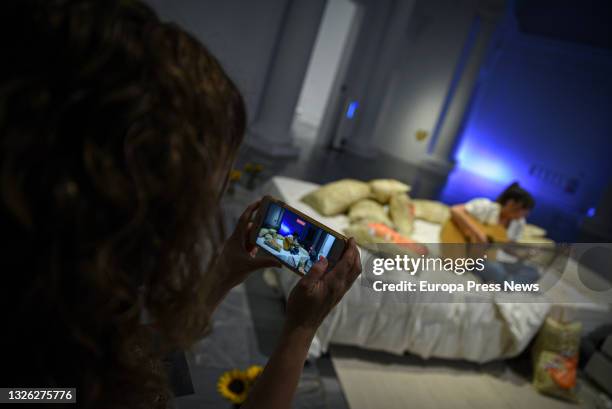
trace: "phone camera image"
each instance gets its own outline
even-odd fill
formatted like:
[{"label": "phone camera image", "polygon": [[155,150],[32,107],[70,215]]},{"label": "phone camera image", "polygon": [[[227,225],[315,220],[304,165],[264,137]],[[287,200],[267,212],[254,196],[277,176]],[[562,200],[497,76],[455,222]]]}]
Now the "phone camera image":
[{"label": "phone camera image", "polygon": [[305,220],[291,211],[275,203],[271,203],[268,208],[263,220],[261,227],[257,234],[256,244],[289,266],[306,275],[312,266],[321,257],[327,257],[336,239],[333,235]]}]

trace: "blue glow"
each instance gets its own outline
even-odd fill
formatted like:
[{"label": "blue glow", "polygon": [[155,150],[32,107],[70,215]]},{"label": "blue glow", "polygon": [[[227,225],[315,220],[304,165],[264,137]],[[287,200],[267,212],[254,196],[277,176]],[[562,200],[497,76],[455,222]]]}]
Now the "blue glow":
[{"label": "blue glow", "polygon": [[304,230],[304,225],[298,222],[298,217],[294,213],[287,210],[284,212],[279,230],[281,234],[285,235],[292,234],[296,234],[301,237]]},{"label": "blue glow", "polygon": [[352,101],[348,106],[346,114],[346,116],[348,119],[352,119],[354,116],[356,109],[357,111],[358,106],[358,102],[356,101]]},{"label": "blue glow", "polygon": [[509,183],[513,181],[513,174],[506,162],[507,158],[502,159],[499,155],[492,152],[474,143],[467,139],[460,145],[455,158],[460,168],[471,172],[484,178],[503,183]]},{"label": "blue glow", "polygon": [[443,203],[451,204],[464,203],[476,197],[487,197],[494,200],[506,186],[506,184],[487,178],[483,177],[461,167],[457,167],[450,174],[445,185],[440,193],[439,198]]},{"label": "blue glow", "polygon": [[596,209],[593,207],[592,207],[588,209],[586,215],[590,218],[594,217],[596,213]]},{"label": "blue glow", "polygon": [[279,229],[281,233],[288,234],[291,232],[290,228],[285,223],[281,223],[280,229]]}]

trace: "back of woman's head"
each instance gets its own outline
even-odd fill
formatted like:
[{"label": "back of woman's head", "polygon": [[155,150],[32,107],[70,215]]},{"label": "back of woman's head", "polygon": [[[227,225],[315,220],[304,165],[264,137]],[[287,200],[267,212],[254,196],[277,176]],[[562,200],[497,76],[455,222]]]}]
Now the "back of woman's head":
[{"label": "back of woman's head", "polygon": [[501,193],[497,199],[497,202],[503,205],[510,201],[520,204],[523,209],[530,210],[535,206],[535,201],[532,195],[520,186],[518,182],[515,182],[510,185]]},{"label": "back of woman's head", "polygon": [[[198,41],[174,25],[160,22],[155,13],[138,1],[118,0],[30,0],[3,2],[1,22],[3,59],[0,70],[0,223],[3,235],[2,272],[15,283],[4,286],[4,301],[11,309],[5,313],[4,351],[20,357],[15,366],[4,366],[5,385],[34,386],[77,386],[81,405],[95,402],[97,406],[151,407],[154,401],[163,406],[165,380],[158,359],[164,350],[189,344],[201,333],[209,317],[201,305],[207,290],[204,269],[213,259],[218,200],[228,171],[245,129],[245,113],[241,96],[213,56]],[[140,322],[145,309],[154,321],[155,332]],[[150,340],[157,338],[155,349]]]}]

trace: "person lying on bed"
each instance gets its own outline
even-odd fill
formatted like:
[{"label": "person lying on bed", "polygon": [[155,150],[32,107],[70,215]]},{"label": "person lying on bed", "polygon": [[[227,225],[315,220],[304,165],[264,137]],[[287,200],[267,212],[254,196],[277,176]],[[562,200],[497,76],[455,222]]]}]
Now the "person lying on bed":
[{"label": "person lying on bed", "polygon": [[[197,40],[177,25],[163,22],[144,2],[131,0],[15,0],[1,3],[3,64],[0,75],[0,225],[4,240],[1,257],[3,314],[2,384],[22,387],[75,387],[81,408],[167,408],[172,395],[162,359],[167,352],[189,347],[207,332],[213,312],[232,287],[242,283],[253,270],[280,264],[272,258],[255,256],[256,248],[247,240],[259,201],[246,208],[229,239],[222,241],[220,203],[247,123],[242,96],[214,56]],[[359,253],[352,238],[339,262],[330,270],[323,258],[294,287],[287,301],[286,319],[278,344],[242,408],[289,409],[310,345],[318,327],[361,272]]]},{"label": "person lying on bed", "polygon": [[487,198],[475,198],[464,204],[455,205],[451,209],[451,216],[453,220],[466,237],[470,238],[471,242],[482,243],[486,243],[488,240],[486,235],[472,219],[473,218],[484,224],[498,224],[506,228],[507,237],[509,241],[517,241],[521,236],[526,223],[525,219],[535,204],[535,202],[531,194],[524,189],[516,181],[505,189],[499,196],[495,202]]}]

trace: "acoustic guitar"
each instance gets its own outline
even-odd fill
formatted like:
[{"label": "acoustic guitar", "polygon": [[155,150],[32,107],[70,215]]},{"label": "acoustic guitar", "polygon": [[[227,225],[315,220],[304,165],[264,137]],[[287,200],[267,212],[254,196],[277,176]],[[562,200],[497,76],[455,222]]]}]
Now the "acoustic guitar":
[{"label": "acoustic guitar", "polygon": [[[464,234],[452,218],[449,218],[443,225],[440,234],[440,239],[442,243],[470,243],[471,241],[470,237]],[[506,228],[499,224],[491,225],[485,224],[480,222],[471,216],[467,215],[470,219],[480,230],[484,232],[488,239],[489,243],[503,243],[508,242]]]},{"label": "acoustic guitar", "polygon": [[443,225],[440,234],[441,250],[444,257],[458,258],[459,257],[480,257],[485,254],[491,259],[495,259],[496,252],[495,249],[490,249],[490,244],[497,243],[507,243],[508,241],[506,230],[502,225],[490,225],[482,223],[468,215],[473,223],[487,236],[489,245],[472,243],[471,238],[463,233],[456,223],[451,219],[447,220]]}]

